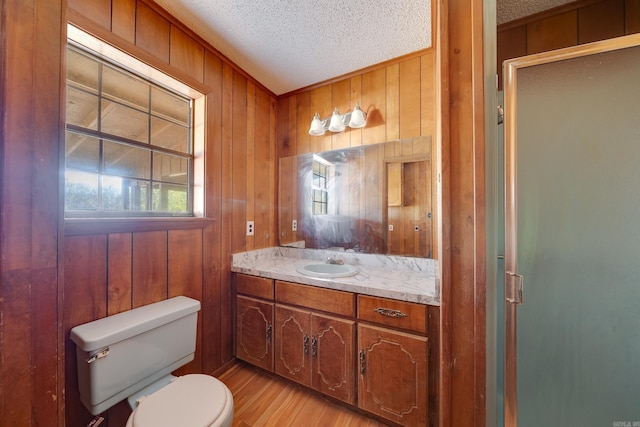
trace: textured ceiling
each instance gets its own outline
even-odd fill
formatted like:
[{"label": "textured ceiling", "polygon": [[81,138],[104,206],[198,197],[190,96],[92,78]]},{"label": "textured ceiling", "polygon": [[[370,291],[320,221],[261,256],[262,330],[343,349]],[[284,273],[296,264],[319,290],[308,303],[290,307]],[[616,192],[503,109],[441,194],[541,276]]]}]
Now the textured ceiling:
[{"label": "textured ceiling", "polygon": [[576,0],[497,0],[497,25],[508,22],[546,10],[575,1]]},{"label": "textured ceiling", "polygon": [[[153,0],[277,95],[320,82],[426,48],[431,46],[431,0],[173,0]],[[497,0],[497,24],[504,23],[567,3],[572,0]]]},{"label": "textured ceiling", "polygon": [[215,0],[153,0],[277,95],[310,85],[426,48],[431,46],[431,0]]}]

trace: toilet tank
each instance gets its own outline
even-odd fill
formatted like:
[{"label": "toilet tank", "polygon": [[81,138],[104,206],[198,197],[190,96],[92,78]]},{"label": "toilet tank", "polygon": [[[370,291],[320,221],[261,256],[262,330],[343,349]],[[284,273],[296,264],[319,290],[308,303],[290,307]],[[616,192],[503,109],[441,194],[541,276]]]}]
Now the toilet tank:
[{"label": "toilet tank", "polygon": [[194,359],[197,328],[197,313],[200,308],[200,302],[182,295],[74,327],[71,331],[70,338],[76,344],[78,383],[81,400],[90,412],[96,415]]}]

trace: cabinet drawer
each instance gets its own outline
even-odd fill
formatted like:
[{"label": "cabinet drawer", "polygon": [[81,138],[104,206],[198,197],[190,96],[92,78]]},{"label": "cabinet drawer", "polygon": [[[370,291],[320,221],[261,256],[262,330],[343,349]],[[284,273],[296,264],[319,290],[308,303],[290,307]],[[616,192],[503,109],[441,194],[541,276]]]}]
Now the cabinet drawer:
[{"label": "cabinet drawer", "polygon": [[354,317],[355,313],[354,293],[333,290],[281,281],[276,281],[276,301],[289,304],[296,305],[349,317]]},{"label": "cabinet drawer", "polygon": [[236,293],[261,298],[269,300],[273,300],[274,296],[274,288],[273,279],[241,274],[235,274],[236,288]]},{"label": "cabinet drawer", "polygon": [[403,329],[417,332],[421,334],[426,334],[427,328],[427,306],[422,304],[413,303],[363,295],[358,295],[358,319]]}]

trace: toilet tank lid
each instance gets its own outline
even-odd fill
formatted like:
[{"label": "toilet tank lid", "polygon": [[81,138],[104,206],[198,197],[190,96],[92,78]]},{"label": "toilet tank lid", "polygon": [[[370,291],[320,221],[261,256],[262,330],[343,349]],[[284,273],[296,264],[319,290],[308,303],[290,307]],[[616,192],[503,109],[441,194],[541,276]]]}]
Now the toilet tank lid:
[{"label": "toilet tank lid", "polygon": [[173,298],[150,304],[111,316],[77,326],[72,329],[70,335],[71,340],[81,349],[89,352],[103,348],[115,343],[155,328],[162,325],[197,312],[200,308],[200,301],[183,296]]}]

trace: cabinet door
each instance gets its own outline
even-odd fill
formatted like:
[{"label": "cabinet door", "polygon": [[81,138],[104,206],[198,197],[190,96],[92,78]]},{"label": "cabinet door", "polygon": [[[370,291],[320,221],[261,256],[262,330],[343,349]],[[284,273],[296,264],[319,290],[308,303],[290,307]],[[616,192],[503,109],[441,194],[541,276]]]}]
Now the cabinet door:
[{"label": "cabinet door", "polygon": [[316,314],[311,315],[312,330],[311,347],[312,387],[323,393],[353,405],[355,401],[354,345],[355,339],[355,322]]},{"label": "cabinet door", "polygon": [[358,324],[359,374],[358,407],[400,424],[408,426],[427,426],[428,387],[427,368],[427,338],[381,328]]},{"label": "cabinet door", "polygon": [[237,296],[236,327],[236,357],[260,367],[268,370],[273,371],[272,332],[273,318],[273,312],[274,304],[242,296]]},{"label": "cabinet door", "polygon": [[293,380],[307,386],[311,385],[310,378],[310,357],[311,345],[310,322],[310,312],[280,305],[276,305],[275,328],[275,372],[282,376]]}]

